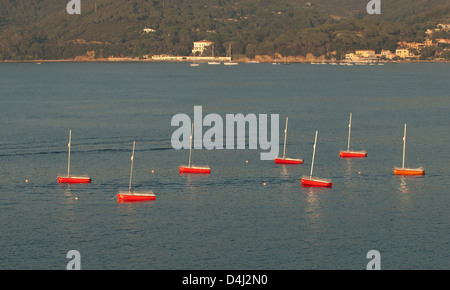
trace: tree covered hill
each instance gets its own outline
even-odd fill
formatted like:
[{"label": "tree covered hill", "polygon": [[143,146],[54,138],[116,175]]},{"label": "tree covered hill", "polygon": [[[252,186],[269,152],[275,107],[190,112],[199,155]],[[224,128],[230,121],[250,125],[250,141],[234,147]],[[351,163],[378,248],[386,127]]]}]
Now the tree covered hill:
[{"label": "tree covered hill", "polygon": [[[443,22],[449,22],[450,14],[450,6],[447,0],[380,0],[382,14],[378,16],[384,20],[395,21],[403,21],[409,24],[422,24],[428,22],[432,25]],[[360,18],[366,16],[366,7],[370,0],[311,0],[310,2],[321,10],[333,15],[342,16],[352,16]]]},{"label": "tree covered hill", "polygon": [[[368,15],[366,11],[367,0],[180,0],[81,0],[81,15],[69,15],[66,10],[67,0],[0,0],[0,60],[55,59],[67,59],[82,55],[89,51],[95,51],[95,56],[101,58],[112,55],[133,57],[157,54],[190,55],[193,41],[206,39],[214,42],[216,55],[225,55],[228,44],[232,43],[234,56],[272,55],[276,54],[297,56],[311,53],[317,56],[334,52],[339,56],[356,49],[395,49],[398,41],[423,41],[426,29],[434,27],[438,23],[449,23],[450,5],[449,0],[382,0],[382,15]],[[151,28],[155,31],[145,32],[143,28]]]}]

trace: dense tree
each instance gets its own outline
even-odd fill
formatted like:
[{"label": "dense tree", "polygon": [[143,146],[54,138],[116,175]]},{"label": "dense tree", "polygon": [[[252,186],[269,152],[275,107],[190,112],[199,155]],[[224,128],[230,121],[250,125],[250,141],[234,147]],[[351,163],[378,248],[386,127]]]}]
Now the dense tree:
[{"label": "dense tree", "polygon": [[[335,52],[338,57],[356,49],[395,49],[398,41],[424,41],[426,29],[432,27],[450,11],[449,1],[434,0],[427,3],[423,0],[408,0],[408,9],[388,0],[383,3],[392,10],[384,16],[374,17],[360,12],[355,0],[348,1],[356,5],[343,5],[341,0],[315,0],[311,6],[306,5],[306,1],[290,0],[135,0],[120,1],[106,0],[82,0],[82,15],[69,15],[66,11],[67,1],[55,0],[0,0],[0,59],[46,59],[71,58],[95,50],[95,57],[119,56],[141,57],[146,54],[190,55],[193,41],[204,39],[214,41],[215,55],[225,56],[230,42],[233,46],[233,55],[252,57],[259,54],[272,55],[278,53],[284,56],[313,54],[317,55]],[[343,11],[343,18],[331,17],[329,12],[331,8]],[[421,13],[408,14],[412,6],[425,8]],[[144,32],[143,28],[153,28],[154,32]],[[405,0],[398,0],[405,5]]]}]

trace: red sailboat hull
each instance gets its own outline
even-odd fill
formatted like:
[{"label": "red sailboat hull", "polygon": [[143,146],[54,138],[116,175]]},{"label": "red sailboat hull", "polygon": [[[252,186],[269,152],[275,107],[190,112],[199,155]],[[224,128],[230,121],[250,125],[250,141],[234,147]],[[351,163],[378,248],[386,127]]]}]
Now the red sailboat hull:
[{"label": "red sailboat hull", "polygon": [[157,198],[156,197],[153,193],[145,194],[141,194],[123,193],[119,193],[117,194],[118,202],[134,202],[145,201],[154,200]]},{"label": "red sailboat hull", "polygon": [[302,164],[303,162],[303,160],[301,159],[283,158],[275,158],[275,163],[278,164]]},{"label": "red sailboat hull", "polygon": [[409,168],[394,168],[393,171],[394,174],[397,175],[423,175],[425,174],[425,170],[422,168],[417,168],[413,169]]},{"label": "red sailboat hull", "polygon": [[118,201],[121,202],[134,202],[143,201],[154,200],[157,198],[154,196],[138,196],[126,195],[118,194]]},{"label": "red sailboat hull", "polygon": [[343,158],[356,158],[367,157],[367,152],[363,151],[340,151],[339,156]]},{"label": "red sailboat hull", "polygon": [[303,177],[302,176],[301,181],[302,186],[313,187],[332,187],[332,183],[331,180],[318,178]]},{"label": "red sailboat hull", "polygon": [[205,174],[209,174],[211,173],[211,169],[207,167],[188,167],[180,166],[179,168],[179,172],[182,173],[196,173]]},{"label": "red sailboat hull", "polygon": [[91,182],[91,178],[89,177],[58,177],[58,182],[61,183],[89,183]]}]

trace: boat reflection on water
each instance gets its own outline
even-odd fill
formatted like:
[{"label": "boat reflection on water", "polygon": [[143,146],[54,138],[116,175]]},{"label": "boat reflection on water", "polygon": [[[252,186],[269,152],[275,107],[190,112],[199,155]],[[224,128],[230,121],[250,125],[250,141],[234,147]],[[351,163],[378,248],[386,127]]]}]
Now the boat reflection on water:
[{"label": "boat reflection on water", "polygon": [[408,176],[399,176],[400,178],[400,182],[398,186],[398,198],[400,202],[400,207],[403,211],[409,208],[411,203],[411,193],[407,183],[407,179],[411,178],[415,178],[414,177]]},{"label": "boat reflection on water", "polygon": [[[317,233],[321,231],[325,226],[322,222],[323,212],[323,208],[320,202],[320,196],[328,192],[327,188],[319,187],[303,187],[303,190],[306,194],[306,206],[305,210],[307,221],[308,219],[309,226],[313,233]],[[308,238],[313,242],[316,240],[313,236]]]},{"label": "boat reflection on water", "polygon": [[405,194],[409,192],[409,190],[407,186],[406,179],[406,177],[404,176],[400,176],[400,180],[401,180],[399,187],[399,190],[400,192]]},{"label": "boat reflection on water", "polygon": [[284,177],[289,177],[289,174],[285,165],[283,165],[282,168],[281,175]]}]

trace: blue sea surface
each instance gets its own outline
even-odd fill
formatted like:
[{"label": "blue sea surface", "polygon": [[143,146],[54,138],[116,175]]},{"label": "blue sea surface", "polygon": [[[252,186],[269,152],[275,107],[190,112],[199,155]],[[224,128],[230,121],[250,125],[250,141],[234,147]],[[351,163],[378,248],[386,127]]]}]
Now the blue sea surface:
[{"label": "blue sea surface", "polygon": [[[304,269],[364,269],[370,260],[365,255],[372,249],[380,252],[382,269],[450,269],[450,133],[450,64],[443,63],[387,64],[383,66],[342,66],[303,64],[280,65],[250,64],[191,67],[185,63],[3,63],[0,67],[0,269],[65,269],[68,262],[66,255],[71,249],[81,252],[81,269],[213,269],[289,270]],[[202,106],[203,114],[216,113],[225,119],[227,114],[279,114],[280,155],[283,149],[285,118],[289,117],[287,157],[305,159],[302,165],[280,165],[260,159],[261,149],[234,149],[192,150],[193,164],[209,164],[211,175],[179,175],[178,166],[188,161],[189,150],[174,150],[171,144],[172,133],[178,128],[171,126],[172,117],[181,112],[193,117],[194,106]],[[156,201],[133,203],[118,203],[116,193],[128,188],[132,142],[136,140],[133,174],[134,189],[151,189],[156,195]],[[310,172],[314,138],[317,129],[318,139],[314,167],[314,176],[333,179],[333,188],[310,188],[301,186],[300,177]],[[71,173],[90,175],[92,184],[57,184],[57,175],[67,172],[68,130],[72,130],[71,155]],[[406,165],[410,167],[425,166],[425,176],[395,176],[391,169],[402,164],[403,130],[407,122]],[[352,150],[367,150],[368,158],[352,159],[339,158],[339,150],[347,148],[349,113],[352,113]]]}]

